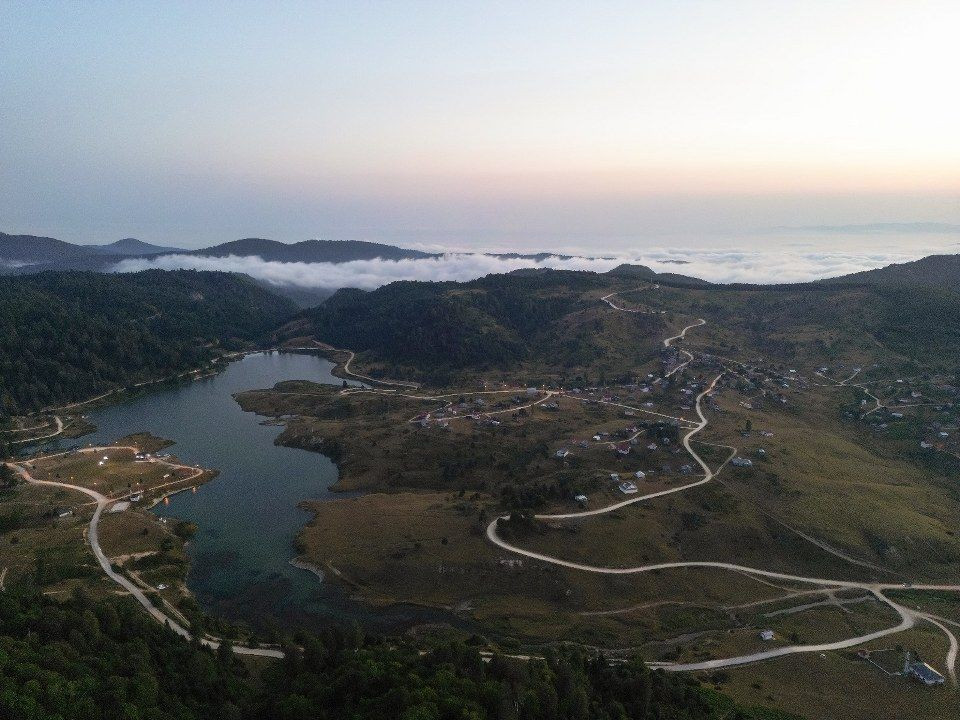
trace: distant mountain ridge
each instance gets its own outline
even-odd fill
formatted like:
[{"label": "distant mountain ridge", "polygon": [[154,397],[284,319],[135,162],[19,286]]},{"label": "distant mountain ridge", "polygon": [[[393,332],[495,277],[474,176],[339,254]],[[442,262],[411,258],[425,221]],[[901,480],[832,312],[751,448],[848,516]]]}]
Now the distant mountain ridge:
[{"label": "distant mountain ridge", "polygon": [[138,256],[173,253],[182,253],[189,252],[181,248],[156,245],[133,238],[125,238],[106,245],[80,246],[89,248],[95,252],[107,255]]},{"label": "distant mountain ridge", "polygon": [[310,240],[289,244],[263,238],[246,238],[196,250],[155,245],[129,237],[106,245],[79,245],[47,237],[0,233],[0,269],[21,274],[51,270],[89,270],[104,271],[120,260],[135,258],[148,258],[166,254],[176,254],[208,257],[245,256],[258,256],[267,261],[316,263],[321,262],[340,263],[358,260],[384,259],[389,260],[434,258],[440,254],[363,241]]},{"label": "distant mountain ridge", "polygon": [[379,258],[389,260],[412,259],[422,259],[440,256],[438,254],[377,243],[362,241],[307,240],[290,244],[262,238],[245,238],[194,251],[181,251],[182,254],[217,257],[236,256],[258,256],[267,261],[290,262],[329,262],[338,263]]},{"label": "distant mountain ridge", "polygon": [[[343,240],[310,240],[288,243],[262,238],[245,238],[195,250],[154,245],[134,238],[127,238],[105,245],[79,245],[51,238],[28,235],[11,235],[0,233],[0,268],[23,274],[48,270],[106,270],[122,259],[147,258],[164,254],[188,255],[201,257],[256,256],[271,262],[334,263],[379,259],[391,261],[432,259],[442,257],[444,253],[424,251],[365,241]],[[483,253],[488,256],[504,259],[525,259],[541,262],[549,258],[572,259],[572,255],[545,253],[512,253]]]},{"label": "distant mountain ridge", "polygon": [[82,256],[87,252],[84,247],[48,237],[25,235],[11,235],[0,232],[0,266],[4,263],[14,264],[19,263],[38,263],[49,262],[61,259]]},{"label": "distant mountain ridge", "polygon": [[[108,272],[120,261],[135,259],[149,259],[172,254],[199,257],[257,256],[266,261],[285,263],[340,263],[377,259],[389,261],[439,259],[444,254],[363,241],[309,240],[289,244],[262,238],[246,238],[196,250],[156,245],[133,238],[127,238],[103,245],[79,245],[49,237],[0,233],[0,274],[29,274],[46,271],[74,270]],[[935,288],[955,292],[960,285],[960,255],[935,255],[919,260],[807,283],[814,288],[819,283],[861,283]],[[674,285],[707,287],[714,284],[702,279],[677,273],[658,273],[644,265],[624,263],[608,271],[613,275],[622,275]],[[568,260],[575,256],[556,253],[512,253],[481,253],[486,256],[503,259],[522,259],[542,262],[551,257]],[[303,297],[295,298],[299,304],[312,304],[324,299],[335,287],[315,290],[297,290]],[[910,226],[939,227],[960,227],[933,223],[914,223]],[[286,294],[286,286],[273,286],[276,291]],[[523,273],[539,271],[544,268],[531,268]],[[787,283],[800,286],[805,283]]]}]

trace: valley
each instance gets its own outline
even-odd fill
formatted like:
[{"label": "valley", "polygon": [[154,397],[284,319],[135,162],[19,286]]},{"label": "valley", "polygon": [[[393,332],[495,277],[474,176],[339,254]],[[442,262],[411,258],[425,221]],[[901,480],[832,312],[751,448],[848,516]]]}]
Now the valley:
[{"label": "valley", "polygon": [[[879,684],[867,656],[895,645],[953,686],[960,594],[952,569],[960,559],[957,444],[958,394],[943,339],[918,328],[908,345],[887,330],[887,291],[861,287],[747,289],[693,286],[621,273],[548,273],[485,278],[392,297],[394,331],[352,291],[259,336],[289,353],[260,356],[234,350],[206,370],[128,386],[93,402],[10,418],[4,432],[13,447],[97,442],[144,430],[173,439],[197,462],[222,472],[214,484],[200,468],[172,476],[151,456],[159,477],[121,471],[127,454],[155,452],[166,443],[141,435],[152,451],[124,442],[27,458],[11,466],[28,482],[13,492],[66,506],[66,491],[90,496],[41,534],[21,527],[14,534],[57,554],[61,577],[48,586],[56,593],[117,582],[153,615],[187,638],[195,631],[213,648],[226,637],[236,653],[279,657],[285,634],[274,623],[315,628],[351,620],[391,632],[405,629],[433,642],[444,635],[479,638],[488,651],[541,658],[548,648],[569,647],[626,661],[637,656],[656,671],[690,673],[744,704],[803,714],[821,707],[809,695],[812,667],[825,662],[850,681]],[[261,470],[247,475],[258,485],[302,452],[306,482],[278,484],[287,509],[270,510],[235,484],[244,472],[221,451],[244,444],[257,417],[269,443],[276,435],[275,458],[243,458]],[[940,712],[953,695],[943,688],[921,693],[905,676],[876,689],[875,717],[895,717],[906,702]],[[225,444],[189,419],[194,402],[228,420],[237,411],[246,419]],[[257,390],[257,372],[222,381],[259,357],[289,358],[273,386]],[[173,495],[150,514],[127,509],[128,499],[184,485],[193,491]],[[33,572],[20,547],[3,563],[5,582],[18,583]],[[749,679],[785,663],[801,668],[771,689]],[[323,380],[295,379],[319,354],[337,363]],[[281,531],[256,553],[265,511],[276,515]],[[311,464],[334,461],[325,490],[310,487]],[[76,532],[91,545],[104,576],[83,559]],[[168,543],[162,530],[169,521],[190,531]],[[412,337],[402,327],[411,318],[430,332]],[[136,409],[149,400],[170,417]],[[406,302],[433,317],[425,325]],[[822,309],[847,307],[840,318]]]}]

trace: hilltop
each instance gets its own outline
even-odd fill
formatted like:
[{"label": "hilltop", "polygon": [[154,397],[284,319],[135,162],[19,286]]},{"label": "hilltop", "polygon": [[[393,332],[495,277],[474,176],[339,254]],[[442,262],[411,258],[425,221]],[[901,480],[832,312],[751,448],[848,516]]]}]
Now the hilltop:
[{"label": "hilltop", "polygon": [[258,256],[267,261],[290,262],[323,262],[338,263],[379,258],[389,260],[430,258],[438,255],[415,250],[411,250],[383,244],[360,241],[310,240],[289,244],[261,238],[246,238],[186,253],[203,256],[224,257],[229,255],[242,256]]},{"label": "hilltop", "polygon": [[833,279],[826,282],[859,282],[894,287],[918,286],[942,289],[955,292],[960,284],[960,255],[933,255],[915,261],[891,265],[874,270],[859,272]]},{"label": "hilltop", "polygon": [[126,238],[105,245],[85,246],[96,252],[107,255],[128,256],[139,256],[172,253],[183,253],[188,251],[181,248],[161,246],[149,243],[133,238]]}]

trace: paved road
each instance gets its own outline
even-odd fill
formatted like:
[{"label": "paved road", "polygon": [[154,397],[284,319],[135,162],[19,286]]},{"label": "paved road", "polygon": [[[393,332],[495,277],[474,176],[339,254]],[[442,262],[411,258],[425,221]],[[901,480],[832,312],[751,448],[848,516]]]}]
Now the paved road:
[{"label": "paved road", "polygon": [[[152,617],[189,641],[193,637],[188,630],[154,606],[140,588],[128,579],[114,570],[100,545],[98,531],[101,514],[113,501],[93,489],[61,482],[38,480],[32,477],[25,467],[18,464],[8,463],[9,467],[20,474],[30,484],[53,486],[71,490],[85,494],[93,499],[97,505],[88,528],[88,539],[93,553],[105,574],[134,597]],[[266,648],[253,648],[242,646],[234,646],[234,652],[241,654],[277,658],[285,657],[281,650]],[[201,638],[202,645],[215,649],[220,646],[220,642]]]}]

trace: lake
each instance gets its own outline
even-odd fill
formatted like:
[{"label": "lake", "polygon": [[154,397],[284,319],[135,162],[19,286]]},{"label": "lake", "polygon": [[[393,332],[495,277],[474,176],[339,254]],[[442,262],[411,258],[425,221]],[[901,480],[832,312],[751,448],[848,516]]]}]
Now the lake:
[{"label": "lake", "polygon": [[85,413],[98,429],[78,440],[49,443],[44,449],[82,444],[108,444],[130,433],[145,431],[177,443],[168,450],[185,462],[219,470],[217,478],[195,489],[170,496],[169,503],[156,506],[154,513],[193,521],[199,529],[187,548],[192,562],[187,584],[206,611],[259,626],[274,622],[311,627],[334,621],[355,621],[389,631],[420,622],[449,620],[443,612],[402,605],[375,611],[350,599],[339,587],[321,581],[315,574],[288,564],[295,555],[293,541],[298,531],[311,519],[311,514],[297,507],[301,500],[350,496],[328,490],[338,477],[336,466],[322,454],[273,444],[281,428],[263,424],[264,418],[242,410],[231,395],[244,390],[272,387],[278,381],[298,379],[339,385],[343,381],[330,374],[334,364],[315,355],[273,352],[249,355],[228,365],[222,373],[203,379],[156,388]]}]

